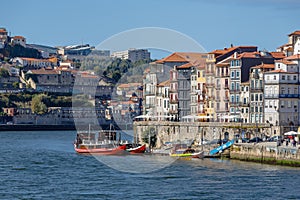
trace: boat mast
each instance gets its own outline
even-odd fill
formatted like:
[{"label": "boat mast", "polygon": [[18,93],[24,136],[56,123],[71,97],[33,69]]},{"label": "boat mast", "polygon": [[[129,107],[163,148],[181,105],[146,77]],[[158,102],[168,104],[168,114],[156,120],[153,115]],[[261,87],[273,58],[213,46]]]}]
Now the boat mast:
[{"label": "boat mast", "polygon": [[90,125],[89,123],[89,127],[88,134],[89,140],[91,140],[90,133]]}]

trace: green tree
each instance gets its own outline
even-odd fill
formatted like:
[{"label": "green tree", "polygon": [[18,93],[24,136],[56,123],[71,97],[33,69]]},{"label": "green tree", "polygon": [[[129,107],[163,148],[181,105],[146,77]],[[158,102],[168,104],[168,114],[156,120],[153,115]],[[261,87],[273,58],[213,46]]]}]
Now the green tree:
[{"label": "green tree", "polygon": [[33,97],[31,103],[31,108],[33,113],[40,114],[45,114],[47,111],[47,106],[43,103],[42,99],[43,101],[43,96],[45,95],[37,95]]}]

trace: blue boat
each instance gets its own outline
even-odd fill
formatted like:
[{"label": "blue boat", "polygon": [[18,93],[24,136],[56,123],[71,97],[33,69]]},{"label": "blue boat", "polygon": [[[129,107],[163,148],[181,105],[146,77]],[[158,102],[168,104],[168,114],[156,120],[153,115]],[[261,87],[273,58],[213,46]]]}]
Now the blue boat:
[{"label": "blue boat", "polygon": [[213,155],[223,151],[228,148],[234,144],[234,140],[230,140],[232,141],[229,141],[226,143],[214,149],[209,152],[209,155]]}]

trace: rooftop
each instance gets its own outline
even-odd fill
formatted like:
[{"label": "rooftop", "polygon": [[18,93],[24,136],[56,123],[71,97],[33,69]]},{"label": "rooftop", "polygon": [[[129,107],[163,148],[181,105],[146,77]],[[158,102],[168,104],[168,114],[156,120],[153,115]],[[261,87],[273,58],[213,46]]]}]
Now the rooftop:
[{"label": "rooftop", "polygon": [[275,67],[275,65],[273,64],[266,64],[262,63],[262,64],[252,67],[252,69],[274,69]]},{"label": "rooftop", "polygon": [[288,36],[295,35],[300,35],[300,30],[297,30],[293,32],[288,35]]}]

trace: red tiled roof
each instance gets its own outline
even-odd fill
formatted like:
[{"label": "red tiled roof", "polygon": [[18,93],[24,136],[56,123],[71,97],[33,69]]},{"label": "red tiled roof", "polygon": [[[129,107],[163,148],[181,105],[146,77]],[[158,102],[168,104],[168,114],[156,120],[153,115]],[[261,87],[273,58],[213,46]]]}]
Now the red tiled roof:
[{"label": "red tiled roof", "polygon": [[170,85],[170,80],[165,80],[167,81],[162,82],[157,85],[158,86],[162,87]]},{"label": "red tiled roof", "polygon": [[299,60],[300,58],[300,54],[296,54],[285,58],[287,60]]},{"label": "red tiled roof", "polygon": [[274,69],[275,67],[275,65],[273,64],[262,64],[260,65],[258,65],[250,68],[254,69]]},{"label": "red tiled roof", "polygon": [[293,32],[288,35],[288,36],[295,35],[300,35],[300,30],[297,30]]},{"label": "red tiled roof", "polygon": [[47,75],[48,74],[49,75],[54,74],[52,75],[57,74],[59,73],[55,70],[51,69],[52,70],[43,68],[41,69],[35,70],[31,70],[29,71],[33,74],[42,74]]},{"label": "red tiled roof", "polygon": [[218,49],[211,52],[208,54],[216,54],[217,56],[225,54],[230,52],[239,48],[253,48],[257,46],[235,46],[233,47],[221,49]]},{"label": "red tiled roof", "polygon": [[270,52],[270,54],[271,54],[273,58],[278,59],[282,59],[286,57],[284,53],[282,52]]},{"label": "red tiled roof", "polygon": [[22,36],[14,36],[13,39],[26,39]]},{"label": "red tiled roof", "polygon": [[188,63],[187,63],[177,67],[177,69],[188,69],[192,67],[193,66],[190,62]]},{"label": "red tiled roof", "polygon": [[282,63],[286,65],[296,65],[296,63],[289,61],[286,59],[283,59],[275,61],[276,62]]}]

